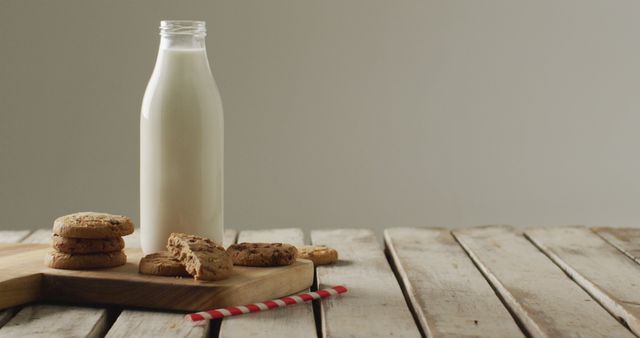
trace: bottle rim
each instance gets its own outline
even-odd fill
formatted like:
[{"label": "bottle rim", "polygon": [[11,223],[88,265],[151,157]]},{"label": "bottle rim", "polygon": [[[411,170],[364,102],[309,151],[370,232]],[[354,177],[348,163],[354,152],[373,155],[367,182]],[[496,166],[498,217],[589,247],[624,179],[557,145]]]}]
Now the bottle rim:
[{"label": "bottle rim", "polygon": [[162,20],[160,24],[160,36],[177,35],[189,35],[206,36],[206,21],[186,20]]}]

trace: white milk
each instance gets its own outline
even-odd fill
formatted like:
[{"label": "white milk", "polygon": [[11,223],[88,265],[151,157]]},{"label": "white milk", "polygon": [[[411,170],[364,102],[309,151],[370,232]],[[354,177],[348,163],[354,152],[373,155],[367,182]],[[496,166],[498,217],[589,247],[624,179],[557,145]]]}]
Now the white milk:
[{"label": "white milk", "polygon": [[141,145],[140,190],[141,244],[145,254],[166,250],[167,238],[172,231],[204,236],[222,244],[223,234],[223,113],[220,95],[211,73],[205,49],[161,45],[157,62],[144,96],[141,112]]}]

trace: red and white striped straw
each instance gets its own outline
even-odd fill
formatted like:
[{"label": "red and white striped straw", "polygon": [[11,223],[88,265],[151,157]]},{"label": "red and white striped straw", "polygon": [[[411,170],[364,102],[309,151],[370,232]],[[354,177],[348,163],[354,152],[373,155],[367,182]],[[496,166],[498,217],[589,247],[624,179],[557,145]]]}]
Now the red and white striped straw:
[{"label": "red and white striped straw", "polygon": [[331,288],[319,290],[315,292],[302,293],[300,294],[262,302],[233,307],[222,308],[200,312],[188,314],[185,317],[186,320],[191,321],[197,324],[204,324],[206,320],[224,318],[224,317],[240,315],[245,313],[265,311],[290,305],[293,305],[311,301],[315,299],[326,298],[347,292],[347,288],[344,286],[336,286]]}]

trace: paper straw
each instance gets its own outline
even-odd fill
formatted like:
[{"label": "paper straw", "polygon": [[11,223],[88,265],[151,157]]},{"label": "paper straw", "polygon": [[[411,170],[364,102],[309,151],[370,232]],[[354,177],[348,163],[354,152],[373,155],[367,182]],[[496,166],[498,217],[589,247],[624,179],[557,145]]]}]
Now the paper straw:
[{"label": "paper straw", "polygon": [[323,298],[334,296],[348,291],[345,286],[336,286],[331,288],[319,290],[314,292],[309,292],[267,301],[239,306],[222,308],[189,314],[185,316],[185,319],[196,324],[204,324],[207,320],[223,318],[230,316],[234,316],[252,312],[259,312],[301,303]]}]

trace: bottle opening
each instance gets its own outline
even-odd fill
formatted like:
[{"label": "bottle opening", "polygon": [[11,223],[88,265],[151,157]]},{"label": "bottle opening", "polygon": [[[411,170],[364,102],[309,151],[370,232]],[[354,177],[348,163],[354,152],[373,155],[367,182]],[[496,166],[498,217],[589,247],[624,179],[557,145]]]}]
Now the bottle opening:
[{"label": "bottle opening", "polygon": [[205,21],[176,20],[162,20],[160,26],[160,36],[179,35],[185,35],[206,36],[206,25]]}]

